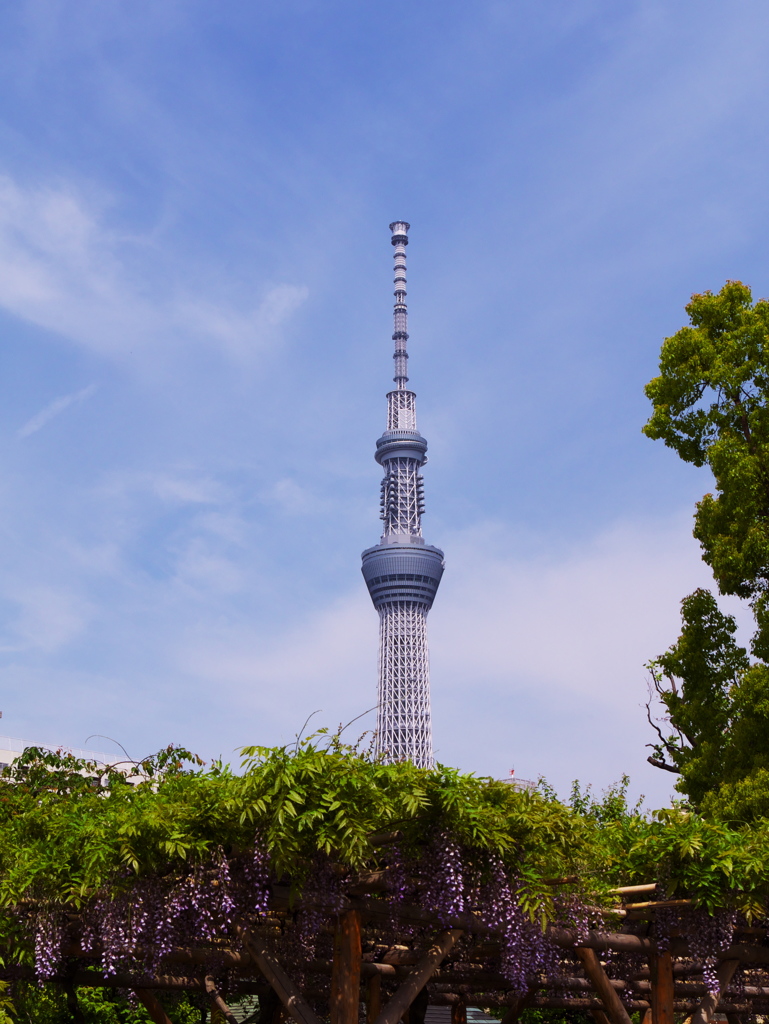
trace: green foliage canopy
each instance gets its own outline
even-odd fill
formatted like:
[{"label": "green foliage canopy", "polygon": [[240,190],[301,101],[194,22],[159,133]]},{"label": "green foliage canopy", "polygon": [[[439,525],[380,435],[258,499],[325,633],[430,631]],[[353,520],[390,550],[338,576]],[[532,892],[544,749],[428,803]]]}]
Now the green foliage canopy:
[{"label": "green foliage canopy", "polygon": [[686,308],[691,322],[663,342],[660,359],[660,373],[644,389],[655,409],[643,432],[673,448],[684,461],[711,468],[716,484],[716,494],[706,494],[697,506],[694,532],[702,547],[704,560],[711,566],[722,593],[754,599],[765,594],[769,585],[769,302],[762,299],[753,303],[750,288],[738,281],[728,281],[716,295],[711,292],[693,295]]},{"label": "green foliage canopy", "polygon": [[687,462],[711,468],[716,494],[706,494],[696,506],[694,532],[721,592],[750,600],[757,627],[751,646],[755,661],[735,642],[735,619],[722,613],[711,594],[700,589],[682,602],[683,630],[676,644],[650,665],[654,688],[664,707],[671,730],[667,733],[649,716],[658,736],[650,763],[680,774],[676,788],[704,813],[736,819],[752,819],[769,814],[769,301],[753,302],[750,289],[739,281],[728,281],[718,293],[694,294],[686,308],[690,323],[665,340],[660,354],[660,373],[645,388],[655,409],[644,430],[649,437],[661,439]]},{"label": "green foliage canopy", "polygon": [[570,807],[546,789],[532,792],[442,767],[427,772],[408,763],[386,765],[332,739],[324,745],[315,739],[280,748],[249,748],[241,775],[217,764],[206,770],[186,768],[177,757],[159,773],[156,761],[142,764],[138,783],[115,771],[32,750],[0,780],[0,941],[24,959],[28,945],[21,922],[28,904],[78,909],[95,898],[128,890],[138,877],[187,873],[193,865],[207,865],[221,849],[231,860],[248,854],[256,841],[271,851],[273,879],[290,884],[298,894],[318,857],[326,857],[352,873],[386,866],[392,847],[378,845],[375,835],[398,829],[402,852],[418,857],[437,833],[454,835],[471,860],[490,852],[500,856],[518,882],[521,905],[544,924],[553,916],[553,892],[572,891],[587,902],[612,905],[610,886],[657,880],[708,907],[739,905],[750,912],[768,905],[769,867],[763,854],[769,837],[766,821],[731,829],[677,808],[647,816],[626,805],[624,787],[614,787],[600,802],[575,790]]}]

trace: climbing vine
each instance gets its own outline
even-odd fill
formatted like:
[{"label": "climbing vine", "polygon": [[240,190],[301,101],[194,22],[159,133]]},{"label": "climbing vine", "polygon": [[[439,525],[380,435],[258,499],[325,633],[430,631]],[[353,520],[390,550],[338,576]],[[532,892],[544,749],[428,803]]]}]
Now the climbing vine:
[{"label": "climbing vine", "polygon": [[287,748],[247,747],[240,773],[218,763],[206,768],[187,752],[170,748],[137,765],[109,767],[31,748],[0,779],[0,937],[6,971],[33,969],[38,980],[55,977],[72,948],[95,957],[98,968],[112,976],[128,970],[153,975],[172,950],[210,945],[219,935],[237,946],[237,928],[259,925],[278,891],[289,910],[273,940],[283,960],[306,963],[324,940],[322,924],[342,907],[344,892],[368,879],[376,899],[392,909],[390,936],[447,924],[471,912],[500,937],[499,970],[513,989],[523,991],[532,975],[547,970],[555,954],[543,927],[552,923],[582,931],[611,919],[615,887],[657,881],[668,897],[687,898],[700,913],[764,917],[769,895],[769,867],[764,856],[769,828],[763,819],[738,829],[674,807],[648,815],[627,806],[623,784],[596,800],[576,789],[567,805],[545,787],[531,791],[441,767],[427,771],[406,763],[388,765],[333,738],[318,735]]}]

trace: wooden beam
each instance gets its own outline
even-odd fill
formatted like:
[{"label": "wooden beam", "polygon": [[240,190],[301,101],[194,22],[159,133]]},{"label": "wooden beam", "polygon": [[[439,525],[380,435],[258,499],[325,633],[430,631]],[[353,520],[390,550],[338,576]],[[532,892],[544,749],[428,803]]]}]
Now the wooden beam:
[{"label": "wooden beam", "polygon": [[382,976],[387,976],[394,977],[397,973],[396,967],[391,965],[377,962],[375,963],[361,962],[361,976],[364,978],[370,978],[375,975]]},{"label": "wooden beam", "polygon": [[556,944],[564,948],[576,947],[589,948],[596,950],[614,950],[622,952],[631,952],[649,955],[652,949],[651,940],[630,934],[605,932],[590,929],[586,937],[582,936],[578,937],[574,930],[549,925],[546,931],[547,937]]},{"label": "wooden beam", "polygon": [[721,995],[727,988],[740,962],[737,958],[722,961],[717,971],[718,991],[709,993],[704,997],[692,1016],[692,1024],[710,1024],[716,1011]]},{"label": "wooden beam", "polygon": [[596,1024],[609,1024],[609,1019],[603,1009],[597,1007],[590,1010],[591,1015]]},{"label": "wooden beam", "polygon": [[152,991],[142,988],[135,988],[134,990],[137,997],[147,1011],[154,1024],[173,1024],[155,995]]},{"label": "wooden beam", "polygon": [[[533,1008],[554,1009],[565,1009],[572,1008],[592,1010],[597,1009],[606,1010],[598,998],[578,998],[572,999],[544,996],[537,996],[533,1002]],[[645,1001],[634,1000],[629,1005],[629,1009],[647,1010],[649,1004]],[[488,1005],[494,1005],[491,1001]]]},{"label": "wooden beam", "polygon": [[297,987],[278,962],[265,951],[260,942],[253,933],[239,927],[237,930],[240,938],[259,969],[277,994],[289,1015],[299,1024],[321,1024],[320,1020],[314,1012]]},{"label": "wooden beam", "polygon": [[386,870],[381,871],[363,872],[351,880],[347,886],[345,891],[351,895],[364,895],[370,892],[383,892],[387,890],[389,885],[388,874]]},{"label": "wooden beam", "polygon": [[375,1019],[374,1024],[396,1024],[432,976],[435,971],[448,954],[456,942],[463,933],[461,929],[451,929],[440,934],[428,951],[400,986]]},{"label": "wooden beam", "polygon": [[230,1024],[238,1024],[237,1019],[227,1005],[221,996],[216,985],[215,979],[211,975],[207,975],[205,979],[205,987],[206,993],[213,1008],[216,1008],[220,1016]]},{"label": "wooden beam", "polygon": [[670,951],[659,952],[654,950],[649,961],[650,971],[652,1024],[674,1024],[674,993],[673,963]]},{"label": "wooden beam", "polygon": [[605,1010],[613,1024],[632,1024],[629,1015],[598,959],[596,952],[592,949],[581,947],[576,947],[576,953],[582,963],[586,974],[600,998]]},{"label": "wooden beam", "polygon": [[392,844],[399,841],[403,837],[403,833],[400,831],[392,831],[390,832],[370,834],[367,838],[369,843],[374,846]]},{"label": "wooden beam", "polygon": [[356,910],[350,910],[338,915],[334,937],[334,951],[331,975],[330,1006],[330,1024],[358,1024],[360,995],[361,959],[361,928],[360,913]]},{"label": "wooden beam", "polygon": [[76,971],[73,976],[73,980],[78,987],[92,987],[125,988],[146,991],[159,989],[170,990],[201,990],[202,984],[199,977],[158,976],[148,977],[139,977],[127,974],[108,974],[103,972],[89,971]]}]

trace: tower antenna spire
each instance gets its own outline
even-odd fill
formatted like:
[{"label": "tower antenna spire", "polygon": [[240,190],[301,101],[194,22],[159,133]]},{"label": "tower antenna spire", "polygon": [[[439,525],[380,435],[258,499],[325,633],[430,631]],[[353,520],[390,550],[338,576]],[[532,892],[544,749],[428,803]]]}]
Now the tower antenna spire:
[{"label": "tower antenna spire", "polygon": [[372,601],[380,616],[377,749],[388,761],[410,760],[419,767],[433,767],[428,647],[426,621],[444,570],[443,551],[426,544],[422,536],[421,518],[424,511],[424,491],[421,470],[426,460],[427,443],[416,427],[416,394],[408,388],[408,329],[406,295],[406,248],[410,226],[405,220],[391,223],[395,275],[394,334],[395,389],[387,394],[387,427],[376,443],[375,459],[383,468],[380,503],[383,532],[379,544],[362,552],[362,570]]},{"label": "tower antenna spire", "polygon": [[395,344],[394,358],[395,372],[394,380],[398,390],[405,390],[408,382],[407,366],[408,358],[407,346],[408,336],[408,314],[406,300],[406,249],[410,224],[404,221],[396,221],[389,225],[392,236],[392,244],[395,248],[394,257],[394,283],[395,291],[393,340]]}]

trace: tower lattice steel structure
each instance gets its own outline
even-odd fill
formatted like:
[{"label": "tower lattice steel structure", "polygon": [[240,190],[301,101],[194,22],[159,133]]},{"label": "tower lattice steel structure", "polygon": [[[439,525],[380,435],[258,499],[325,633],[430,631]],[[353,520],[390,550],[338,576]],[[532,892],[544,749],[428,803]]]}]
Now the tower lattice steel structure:
[{"label": "tower lattice steel structure", "polygon": [[380,616],[377,748],[391,761],[409,759],[419,767],[433,767],[428,648],[426,622],[444,570],[443,551],[424,542],[420,520],[424,510],[424,493],[421,469],[426,461],[427,442],[417,430],[415,392],[408,390],[407,360],[406,249],[410,224],[400,221],[391,224],[395,276],[394,335],[395,389],[387,394],[387,427],[376,443],[375,459],[385,471],[381,485],[381,517],[385,526],[379,544],[362,552],[362,570],[371,598]]}]

